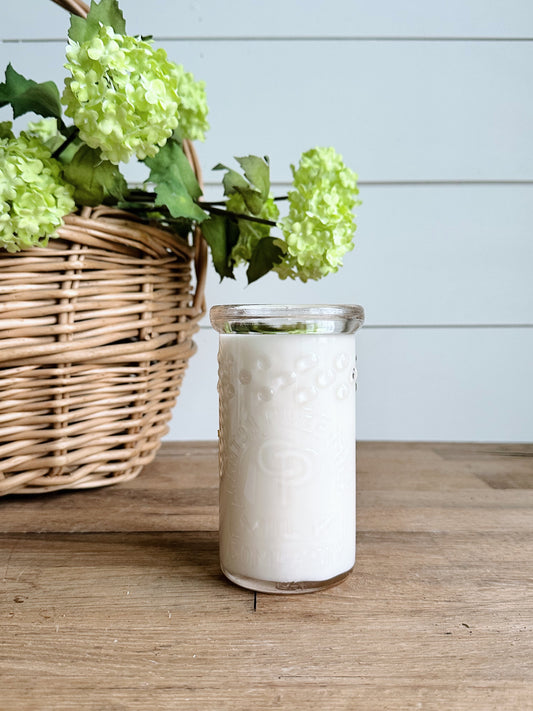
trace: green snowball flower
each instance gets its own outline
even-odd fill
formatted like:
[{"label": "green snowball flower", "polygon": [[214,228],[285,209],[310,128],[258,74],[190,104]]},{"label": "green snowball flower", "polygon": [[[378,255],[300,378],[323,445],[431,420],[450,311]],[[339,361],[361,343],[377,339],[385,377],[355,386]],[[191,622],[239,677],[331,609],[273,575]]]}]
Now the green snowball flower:
[{"label": "green snowball flower", "polygon": [[178,84],[179,108],[179,128],[183,137],[192,140],[205,140],[205,133],[209,128],[209,124],[207,120],[208,108],[204,81],[196,81],[191,73],[185,71],[182,65],[173,65],[173,74],[177,80]]},{"label": "green snowball flower", "polygon": [[154,49],[151,42],[115,33],[111,27],[101,25],[96,36],[80,44],[71,41],[67,51],[67,62],[65,66],[72,74],[66,81],[62,101],[66,108],[65,113],[72,118],[79,130],[81,139],[92,148],[100,148],[104,157],[113,163],[126,162],[134,155],[141,160],[148,156],[153,157],[166,142],[178,125],[179,89],[178,73],[163,49]]},{"label": "green snowball flower", "polygon": [[9,137],[0,139],[0,246],[10,252],[14,252],[35,246],[46,246],[49,238],[57,235],[56,229],[63,224],[63,217],[74,210],[73,188],[63,180],[60,163],[52,158],[49,149],[37,138],[22,131],[19,138]]},{"label": "green snowball flower", "polygon": [[27,127],[26,134],[37,137],[44,143],[56,138],[58,134],[57,122],[57,118],[44,118],[34,122],[28,122]]},{"label": "green snowball flower", "polygon": [[352,208],[361,203],[357,199],[357,175],[345,165],[340,155],[332,148],[314,148],[303,154],[297,169],[291,165],[294,189],[288,192],[289,214],[278,222],[286,243],[286,253],[283,261],[274,267],[281,278],[298,278],[305,282],[309,279],[317,280],[330,273],[337,271],[345,254],[353,248],[353,237],[356,227]]},{"label": "green snowball flower", "polygon": [[65,137],[59,132],[56,118],[44,118],[34,122],[28,121],[26,130],[25,132],[27,136],[31,136],[40,140],[50,151],[53,154],[56,149],[63,145],[65,141]]},{"label": "green snowball flower", "polygon": [[[270,226],[240,218],[239,223],[239,238],[231,253],[231,257],[236,265],[250,261],[253,252],[258,242],[264,237],[270,236]],[[243,198],[239,193],[233,193],[228,197],[226,205],[228,211],[240,214],[250,214]],[[277,220],[279,216],[279,210],[271,194],[263,205],[260,213],[254,216],[273,221]]]}]

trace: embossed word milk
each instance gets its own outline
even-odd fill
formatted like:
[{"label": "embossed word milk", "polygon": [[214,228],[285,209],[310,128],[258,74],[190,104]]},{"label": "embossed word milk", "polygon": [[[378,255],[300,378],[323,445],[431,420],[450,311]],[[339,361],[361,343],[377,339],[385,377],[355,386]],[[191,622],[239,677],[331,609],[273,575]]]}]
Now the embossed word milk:
[{"label": "embossed word milk", "polygon": [[355,563],[355,331],[363,324],[364,312],[359,306],[216,306],[211,309],[211,322],[219,334],[219,392],[220,414],[219,439],[220,483],[220,560],[223,573],[233,582],[256,591],[293,593],[314,591],[336,584],[347,576]]}]

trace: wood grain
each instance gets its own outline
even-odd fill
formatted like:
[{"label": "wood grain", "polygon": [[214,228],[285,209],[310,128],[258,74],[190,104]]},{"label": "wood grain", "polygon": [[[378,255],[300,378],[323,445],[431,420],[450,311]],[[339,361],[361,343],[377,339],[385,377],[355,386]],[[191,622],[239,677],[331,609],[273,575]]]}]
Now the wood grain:
[{"label": "wood grain", "polygon": [[322,593],[293,597],[256,595],[229,584],[219,573],[217,545],[217,463],[214,443],[166,443],[157,458],[138,479],[106,490],[9,497],[0,502],[0,663],[1,708],[11,711],[115,710],[236,709],[410,709],[533,709],[533,528],[533,445],[485,445],[362,443],[358,445],[358,559],[354,573],[342,585]]}]

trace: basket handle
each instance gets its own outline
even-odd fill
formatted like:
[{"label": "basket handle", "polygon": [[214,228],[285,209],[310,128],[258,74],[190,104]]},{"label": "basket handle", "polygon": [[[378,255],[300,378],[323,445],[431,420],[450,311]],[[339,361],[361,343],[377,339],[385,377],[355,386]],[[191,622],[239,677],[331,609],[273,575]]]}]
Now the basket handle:
[{"label": "basket handle", "polygon": [[[198,225],[194,230],[193,241],[194,239],[194,259],[196,282],[196,287],[193,302],[193,308],[197,314],[202,314],[206,312],[205,287],[207,274],[208,258],[208,251],[206,242]],[[89,6],[82,0],[51,0],[56,4],[68,11],[81,17],[86,17],[89,11]],[[200,186],[203,191],[203,184],[201,167],[195,150],[191,141],[185,140],[183,143],[183,149],[194,171]]]},{"label": "basket handle", "polygon": [[[206,311],[205,288],[207,275],[208,259],[208,250],[206,242],[198,224],[194,229],[194,241],[195,253],[194,258],[196,281],[196,288],[193,303],[193,308],[199,313],[203,313]],[[203,190],[203,182],[201,166],[193,144],[190,140],[186,139],[183,142],[183,150],[195,174],[201,189]]]},{"label": "basket handle", "polygon": [[73,14],[79,15],[81,17],[86,17],[89,11],[89,6],[82,0],[51,0],[58,5],[67,10]]}]

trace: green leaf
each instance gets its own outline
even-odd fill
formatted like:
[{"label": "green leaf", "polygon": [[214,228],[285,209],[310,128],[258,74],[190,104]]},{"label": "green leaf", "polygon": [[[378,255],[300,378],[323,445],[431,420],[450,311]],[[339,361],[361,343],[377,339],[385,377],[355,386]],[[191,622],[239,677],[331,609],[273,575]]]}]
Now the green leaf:
[{"label": "green leaf", "polygon": [[277,264],[281,262],[284,254],[282,249],[276,244],[276,240],[271,237],[264,237],[258,242],[253,251],[247,271],[248,284],[252,283],[266,274]]},{"label": "green leaf", "polygon": [[14,70],[10,63],[5,71],[5,82],[0,85],[0,107],[11,103],[14,119],[28,112],[33,112],[44,117],[50,117],[61,118],[61,105],[59,91],[54,82],[48,81],[40,84],[23,76]]},{"label": "green leaf", "polygon": [[144,159],[145,164],[150,168],[149,182],[154,183],[156,195],[155,206],[166,206],[173,217],[178,218],[183,217],[201,222],[207,219],[208,215],[196,204],[195,199],[201,195],[201,190],[190,166],[179,144],[170,139],[158,152],[154,157]]},{"label": "green leaf", "polygon": [[77,151],[70,163],[64,166],[63,172],[66,180],[75,187],[74,198],[77,204],[93,206],[123,198],[127,191],[127,183],[117,166],[108,161],[102,159],[100,151],[89,147],[83,144]]},{"label": "green leaf", "polygon": [[256,216],[260,214],[261,211],[264,204],[264,201],[259,192],[252,188],[243,189],[237,190],[242,196],[247,207],[251,214]]},{"label": "green leaf", "polygon": [[244,172],[245,176],[248,180],[260,193],[263,202],[268,198],[270,190],[270,173],[269,169],[268,158],[263,159],[253,155],[242,157],[237,157],[236,159],[240,165]]},{"label": "green leaf", "polygon": [[12,131],[12,124],[9,120],[5,122],[0,122],[0,139],[11,139],[15,137]]},{"label": "green leaf", "polygon": [[227,196],[244,189],[245,190],[250,188],[249,183],[238,173],[234,170],[224,165],[219,163],[212,170],[226,170],[227,172],[223,178],[224,194]]},{"label": "green leaf", "polygon": [[182,148],[179,142],[170,139],[164,147],[159,152],[166,149],[171,153],[171,157],[175,162],[182,180],[190,196],[196,201],[203,193],[193,169]]},{"label": "green leaf", "polygon": [[74,14],[71,14],[69,31],[68,32],[68,36],[71,41],[80,44],[86,39],[87,27],[87,20],[84,18]]},{"label": "green leaf", "polygon": [[[260,191],[247,180],[234,170],[222,164],[217,164],[212,170],[225,170],[227,171],[223,178],[224,194],[227,196],[237,193],[242,196],[248,209],[254,216],[260,213],[264,203],[268,196],[268,189],[265,198]],[[239,162],[243,161],[247,162],[247,158],[238,158]],[[248,158],[253,158],[253,156],[249,156]]]},{"label": "green leaf", "polygon": [[111,26],[116,33],[126,35],[126,26],[124,16],[119,7],[117,0],[102,0],[98,4],[92,0],[89,12],[86,19],[75,15],[71,15],[71,22],[68,36],[73,41],[79,43],[92,39],[98,32],[100,25]]},{"label": "green leaf", "polygon": [[99,4],[92,0],[87,20],[89,24],[96,24],[100,23],[103,25],[111,26],[116,33],[122,34],[126,34],[126,25],[124,16],[120,8],[117,0],[101,0]]},{"label": "green leaf", "polygon": [[233,219],[222,216],[213,215],[202,224],[202,233],[210,249],[214,266],[221,279],[226,277],[235,278],[233,272],[233,263],[231,259],[231,252],[238,240],[239,236],[239,230],[237,222]]}]

